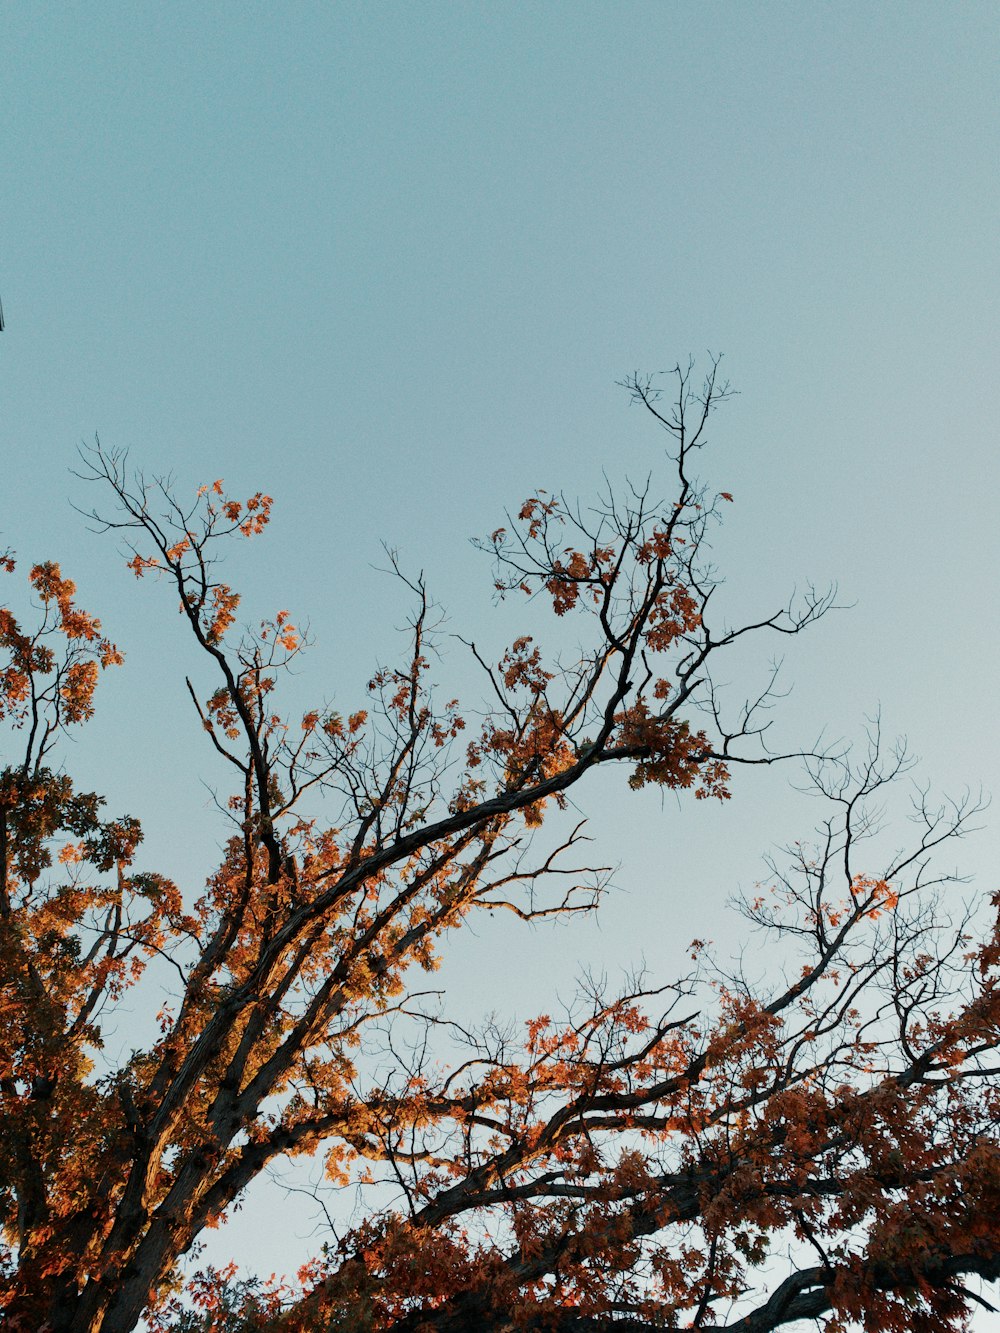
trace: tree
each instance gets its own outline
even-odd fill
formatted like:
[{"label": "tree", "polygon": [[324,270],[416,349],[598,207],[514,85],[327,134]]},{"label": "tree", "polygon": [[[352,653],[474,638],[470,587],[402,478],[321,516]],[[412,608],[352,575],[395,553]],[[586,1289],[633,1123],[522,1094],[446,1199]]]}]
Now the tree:
[{"label": "tree", "polygon": [[[209,693],[188,686],[208,743],[232,776],[227,851],[198,899],[135,864],[142,831],[133,817],[113,819],[50,758],[62,732],[89,719],[100,674],[122,658],[54,563],[31,569],[37,624],[0,610],[0,705],[18,748],[0,777],[2,1115],[0,1304],[8,1329],[124,1333],[144,1318],[153,1329],[633,1331],[692,1326],[765,1333],[804,1317],[887,1330],[958,1330],[977,1299],[965,1280],[1000,1278],[1000,1148],[997,1141],[1000,935],[968,914],[951,925],[932,855],[975,814],[969,801],[937,811],[920,798],[911,847],[877,867],[864,861],[873,800],[905,765],[900,753],[805,757],[831,811],[814,850],[798,847],[744,914],[783,950],[784,968],[765,983],[714,964],[696,941],[690,975],[665,984],[582,985],[576,1009],[560,1021],[539,1015],[522,1036],[494,1022],[474,1029],[419,1001],[420,981],[450,934],[479,911],[506,909],[527,920],[594,910],[606,876],[575,864],[583,836],[566,803],[600,769],[624,770],[628,781],[725,801],[737,767],[773,763],[758,720],[767,690],[729,722],[711,681],[714,662],[744,635],[798,634],[832,605],[823,594],[732,629],[715,626],[705,536],[731,496],[708,494],[690,474],[712,410],[728,394],[713,364],[701,389],[681,367],[671,405],[638,376],[627,387],[671,442],[673,492],[658,504],[648,484],[584,509],[540,491],[483,544],[495,559],[497,595],[533,598],[571,626],[580,647],[560,659],[524,634],[498,658],[466,645],[490,702],[436,704],[431,687],[433,614],[422,578],[406,580],[414,605],[405,660],[374,671],[364,706],[344,716],[318,707],[293,722],[279,704],[281,673],[304,647],[287,611],[238,634],[239,596],[216,576],[217,546],[261,533],[273,502],[259,493],[240,503],[215,482],[186,505],[163,484],[129,476],[124,458],[96,447],[87,466],[117,505],[101,522],[129,542],[131,571],[168,584],[214,681]],[[207,1270],[179,1297],[179,1262],[276,1157],[322,1153],[332,1181],[360,1181],[371,1195],[368,1216],[328,1243],[291,1288]],[[152,957],[167,960],[182,990],[179,1005],[161,1010],[159,1039],[115,1069],[96,1067],[103,1023]]]}]

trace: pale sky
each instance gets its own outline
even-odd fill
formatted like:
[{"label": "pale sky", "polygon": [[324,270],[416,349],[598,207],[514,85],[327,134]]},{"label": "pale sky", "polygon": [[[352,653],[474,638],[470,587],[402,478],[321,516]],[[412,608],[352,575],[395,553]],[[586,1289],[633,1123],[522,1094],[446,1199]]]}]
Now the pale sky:
[{"label": "pale sky", "polygon": [[[624,374],[719,350],[740,395],[717,417],[705,476],[737,498],[717,552],[734,614],[773,610],[796,583],[839,581],[846,610],[789,648],[781,729],[789,743],[861,734],[864,715],[881,705],[886,731],[907,733],[925,779],[945,793],[969,784],[1000,792],[998,561],[998,203],[999,11],[995,3],[591,3],[477,4],[37,3],[2,9],[0,289],[7,327],[0,337],[0,419],[5,491],[0,536],[27,560],[58,558],[129,658],[106,688],[97,721],[63,757],[81,779],[145,821],[147,864],[198,890],[223,835],[202,786],[224,780],[185,699],[183,673],[197,668],[165,591],[132,581],[110,540],[93,536],[70,506],[94,499],[70,473],[77,445],[95,435],[186,490],[213,478],[276,497],[272,531],[233,565],[253,615],[288,607],[317,638],[292,693],[354,709],[375,660],[387,657],[406,606],[375,566],[385,539],[426,576],[460,634],[492,636],[489,564],[468,546],[537,486],[590,497],[602,481],[659,468],[662,442],[614,385]],[[603,788],[592,804],[599,856],[622,864],[604,920],[562,933],[487,931],[458,943],[445,978],[465,1010],[545,1010],[584,964],[614,970],[642,957],[663,973],[692,934],[738,939],[725,899],[760,876],[762,852],[808,831],[818,811],[787,788],[793,773],[744,776],[722,811]],[[304,1203],[261,1188],[209,1251],[267,1269],[293,1266],[307,1248]],[[997,885],[998,814],[960,859],[983,892]]]}]

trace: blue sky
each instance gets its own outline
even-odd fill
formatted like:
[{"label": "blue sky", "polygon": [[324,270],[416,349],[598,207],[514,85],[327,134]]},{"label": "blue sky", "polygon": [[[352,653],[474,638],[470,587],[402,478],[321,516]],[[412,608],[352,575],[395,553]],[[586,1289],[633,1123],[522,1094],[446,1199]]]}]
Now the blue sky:
[{"label": "blue sky", "polygon": [[[105,711],[66,759],[85,779],[146,820],[149,862],[197,888],[221,836],[201,784],[222,780],[186,709],[182,675],[193,666],[167,596],[130,581],[112,541],[92,535],[70,506],[93,501],[71,472],[77,445],[95,434],[186,489],[221,475],[236,490],[268,489],[278,502],[272,532],[235,567],[253,613],[285,607],[310,620],[318,644],[293,689],[354,708],[374,660],[388,656],[405,606],[375,566],[385,539],[426,575],[459,632],[490,635],[489,567],[467,545],[537,486],[590,496],[601,481],[658,468],[663,445],[614,385],[623,374],[718,350],[740,394],[717,419],[706,475],[737,498],[717,551],[733,608],[770,610],[796,582],[837,580],[852,605],[788,654],[787,736],[858,736],[865,714],[881,704],[888,732],[906,731],[928,781],[953,792],[968,783],[1000,791],[1000,730],[996,721],[998,533],[998,11],[994,4],[579,3],[515,4],[44,4],[4,7],[0,253],[0,419],[5,493],[0,535],[27,559],[58,558],[128,653],[128,668],[105,688]],[[601,793],[596,832],[623,885],[603,922],[563,936],[469,937],[447,975],[467,1006],[537,1008],[585,962],[613,969],[644,954],[655,968],[697,932],[726,939],[725,895],[758,877],[761,851],[807,830],[815,812],[769,774],[719,812]],[[996,815],[963,861],[984,889],[996,885]],[[216,1244],[256,1263],[254,1202]],[[296,1205],[281,1214],[289,1236],[274,1264],[298,1252]]]}]

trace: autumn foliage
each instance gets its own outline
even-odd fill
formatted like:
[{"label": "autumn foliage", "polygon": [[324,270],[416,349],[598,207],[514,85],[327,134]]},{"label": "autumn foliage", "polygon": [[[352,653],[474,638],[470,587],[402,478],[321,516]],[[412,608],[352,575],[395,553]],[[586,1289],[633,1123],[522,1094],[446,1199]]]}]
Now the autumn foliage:
[{"label": "autumn foliage", "polygon": [[[216,481],[186,501],[99,448],[87,457],[111,507],[95,511],[128,545],[128,567],[181,615],[211,685],[187,685],[203,737],[229,779],[226,853],[201,886],[177,885],[141,864],[141,826],[74,785],[55,746],[92,716],[99,678],[123,659],[55,563],[30,568],[31,618],[0,608],[0,713],[9,735],[0,781],[0,1311],[11,1333],[125,1333],[132,1328],[433,1333],[714,1328],[763,1333],[811,1316],[827,1329],[925,1333],[962,1329],[985,1280],[1000,1278],[1000,942],[995,921],[950,905],[934,852],[966,827],[973,807],[917,805],[913,842],[881,865],[865,862],[872,803],[903,766],[898,753],[802,756],[830,811],[815,846],[797,845],[742,912],[770,944],[767,980],[719,964],[695,941],[688,976],[621,986],[584,983],[571,1013],[537,1016],[521,1031],[422,1005],[417,995],[451,933],[486,909],[530,920],[596,910],[606,877],[578,863],[583,835],[572,813],[598,769],[620,770],[624,783],[727,801],[738,769],[781,759],[764,748],[759,688],[730,721],[712,684],[714,662],[744,635],[798,634],[831,605],[821,594],[734,628],[715,623],[705,537],[732,496],[705,492],[690,473],[713,408],[727,395],[713,365],[702,387],[680,368],[670,402],[646,379],[627,386],[671,445],[671,492],[659,501],[650,482],[584,508],[539,491],[480,545],[493,560],[495,595],[548,608],[575,648],[553,655],[526,633],[495,653],[468,644],[469,698],[438,703],[432,689],[435,631],[423,579],[405,579],[414,607],[404,656],[374,670],[365,696],[343,715],[320,706],[292,718],[282,703],[282,673],[305,646],[289,610],[241,628],[239,593],[217,578],[217,548],[262,534],[273,502],[261,492],[241,502]],[[368,1197],[367,1215],[334,1233],[297,1275],[269,1282],[185,1263],[202,1235],[277,1159],[309,1156]],[[149,999],[146,965],[166,959],[182,995],[160,1010],[158,1040],[112,1068],[101,1039],[126,991]]]}]

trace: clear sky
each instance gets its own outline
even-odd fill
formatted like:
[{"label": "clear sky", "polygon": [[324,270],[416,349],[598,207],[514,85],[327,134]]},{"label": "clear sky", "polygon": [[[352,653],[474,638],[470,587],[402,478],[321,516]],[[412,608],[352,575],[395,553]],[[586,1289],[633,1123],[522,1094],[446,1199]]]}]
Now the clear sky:
[{"label": "clear sky", "polygon": [[[273,528],[235,574],[254,610],[308,617],[318,643],[294,690],[355,708],[374,659],[388,657],[404,606],[376,566],[383,538],[426,575],[459,631],[489,635],[490,568],[467,545],[537,486],[591,496],[602,476],[644,475],[659,464],[661,443],[613,383],[625,373],[719,350],[740,394],[717,419],[706,475],[737,498],[718,552],[734,608],[771,611],[795,582],[837,580],[852,606],[789,652],[785,736],[858,736],[865,712],[882,705],[886,730],[907,732],[926,779],[947,792],[978,783],[1000,793],[998,566],[999,11],[995,3],[437,3],[35,3],[0,13],[0,286],[7,326],[0,338],[1,537],[29,560],[59,558],[129,655],[91,730],[66,758],[85,780],[146,821],[149,863],[197,889],[220,837],[201,784],[222,781],[184,701],[183,671],[193,669],[168,594],[130,580],[111,541],[91,535],[70,506],[93,500],[71,473],[76,445],[95,436],[188,487],[221,476],[236,490],[268,489],[278,502]],[[762,851],[807,830],[815,813],[775,775],[742,781],[725,811],[601,793],[597,853],[622,863],[605,922],[562,935],[480,935],[458,945],[448,979],[469,1009],[538,1008],[584,964],[665,966],[694,933],[727,939],[726,894],[757,879]],[[258,1194],[211,1249],[279,1269],[301,1253],[302,1203]],[[963,852],[982,889],[996,886],[997,813]]]}]

